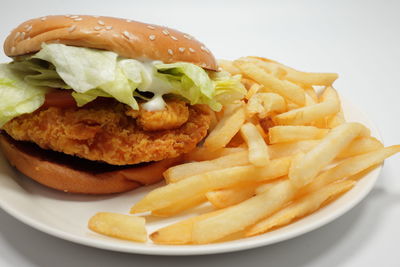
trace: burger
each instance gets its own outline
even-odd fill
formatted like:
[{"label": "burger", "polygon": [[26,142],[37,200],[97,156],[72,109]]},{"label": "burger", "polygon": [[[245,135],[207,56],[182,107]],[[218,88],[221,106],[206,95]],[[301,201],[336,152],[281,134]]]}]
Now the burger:
[{"label": "burger", "polygon": [[28,20],[20,25],[10,33],[4,44],[5,54],[13,59],[10,63],[0,64],[0,145],[4,155],[13,166],[27,176],[48,187],[67,192],[87,194],[105,194],[122,192],[159,181],[167,168],[182,161],[182,155],[192,150],[207,135],[213,112],[221,110],[222,105],[242,98],[245,92],[239,77],[219,70],[214,56],[203,44],[191,36],[170,28],[118,18],[96,16],[58,15]]}]

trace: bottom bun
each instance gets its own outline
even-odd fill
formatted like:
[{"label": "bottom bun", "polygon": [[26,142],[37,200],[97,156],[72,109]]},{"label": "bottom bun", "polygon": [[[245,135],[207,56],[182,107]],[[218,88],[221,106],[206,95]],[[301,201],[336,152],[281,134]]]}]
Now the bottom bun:
[{"label": "bottom bun", "polygon": [[32,143],[16,141],[7,135],[3,133],[0,136],[0,147],[11,165],[15,166],[22,173],[43,185],[58,190],[66,192],[84,194],[106,194],[124,192],[134,189],[141,186],[155,183],[163,179],[162,173],[168,168],[181,162],[181,158],[168,159],[156,162],[125,166],[115,166],[79,158],[48,150],[44,150]]}]

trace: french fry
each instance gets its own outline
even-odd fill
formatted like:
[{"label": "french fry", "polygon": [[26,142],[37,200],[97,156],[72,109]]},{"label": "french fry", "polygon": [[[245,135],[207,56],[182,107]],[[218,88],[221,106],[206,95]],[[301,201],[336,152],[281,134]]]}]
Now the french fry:
[{"label": "french fry", "polygon": [[211,160],[228,155],[237,153],[247,151],[247,147],[227,147],[221,148],[217,150],[211,151],[204,147],[198,147],[193,150],[187,154],[185,156],[185,160],[188,161],[200,161]]},{"label": "french fry", "polygon": [[329,164],[344,148],[350,144],[353,139],[360,135],[369,135],[369,130],[359,123],[345,123],[331,130],[321,142],[299,159],[293,160],[289,172],[289,178],[297,187],[301,187],[311,182],[321,170]]},{"label": "french fry", "polygon": [[282,207],[291,200],[295,193],[296,188],[287,180],[276,185],[269,190],[261,194],[255,196],[236,205],[223,209],[222,212],[210,217],[196,221],[193,225],[192,242],[196,244],[203,244],[213,242],[233,233],[238,232],[266,217]]},{"label": "french fry", "polygon": [[274,117],[274,122],[280,125],[306,125],[319,120],[323,119],[328,116],[333,115],[340,111],[340,103],[337,99],[337,93],[333,88],[329,87],[324,91],[325,97],[321,103],[300,108],[288,111],[289,112],[282,113]]},{"label": "french fry", "polygon": [[332,85],[334,81],[338,78],[338,74],[334,73],[318,73],[298,71],[298,70],[292,68],[272,60],[267,59],[258,57],[251,57],[249,58],[257,59],[265,64],[266,68],[273,69],[278,67],[284,70],[286,74],[284,78],[292,82],[301,84],[305,86],[319,85],[320,86],[328,86]]},{"label": "french fry", "polygon": [[[304,153],[309,151],[322,141],[320,140],[305,140],[303,141],[284,143],[272,144],[268,146],[270,157],[272,159],[280,158],[281,157],[285,157],[296,154],[302,152]],[[351,142],[349,146],[348,146],[342,151],[339,154],[336,158],[341,159],[369,152],[383,147],[382,143],[375,138],[371,137],[358,137]]]},{"label": "french fry", "polygon": [[251,99],[253,95],[257,93],[262,87],[262,85],[255,83],[249,88],[249,89],[245,97],[245,99],[249,100],[250,99]]},{"label": "french fry", "polygon": [[263,183],[259,184],[258,185],[255,189],[255,194],[258,195],[263,193],[270,189],[274,186],[286,180],[288,180],[288,178],[287,176],[283,176],[283,177],[275,179],[271,181],[267,181]]},{"label": "french fry", "polygon": [[311,86],[305,88],[305,93],[309,96],[311,97],[315,104],[319,102],[318,96],[315,91],[313,87]]},{"label": "french fry", "polygon": [[367,153],[345,159],[334,167],[327,170],[323,172],[315,178],[313,182],[309,184],[298,192],[298,195],[306,194],[310,192],[315,191],[321,188],[326,185],[342,179],[348,177],[355,175],[367,169],[372,166],[379,164],[389,157],[395,154],[400,152],[400,145],[396,145],[384,148],[383,148]]},{"label": "french fry", "polygon": [[269,159],[268,148],[263,138],[254,124],[250,123],[245,123],[240,130],[241,134],[247,145],[249,150],[248,153],[248,161],[252,164],[256,166],[265,166],[269,163]]},{"label": "french fry", "polygon": [[341,159],[354,156],[365,153],[373,151],[378,149],[383,148],[383,144],[380,141],[373,137],[359,137],[352,141],[349,146],[344,149],[336,158]]},{"label": "french fry", "polygon": [[236,187],[229,188],[212,191],[205,193],[208,200],[215,208],[219,209],[234,205],[243,201],[251,197],[255,194],[255,189],[258,185],[253,183],[253,184],[244,185]]},{"label": "french fry", "polygon": [[235,66],[234,65],[232,61],[230,60],[219,59],[218,62],[219,67],[233,75],[241,74],[240,69],[239,69]]},{"label": "french fry", "polygon": [[195,207],[201,204],[207,200],[207,198],[203,195],[200,195],[196,196],[186,200],[161,209],[155,210],[152,211],[152,215],[159,217],[169,217],[180,213],[187,210]]},{"label": "french fry", "polygon": [[305,94],[302,88],[295,84],[285,80],[281,80],[273,75],[266,72],[255,64],[244,60],[236,60],[233,64],[241,70],[243,74],[249,77],[254,80],[260,84],[264,85],[264,89],[268,90],[271,92],[276,93],[288,99],[294,103],[304,107],[305,101]]},{"label": "french fry", "polygon": [[324,187],[317,191],[305,196],[279,211],[271,216],[264,219],[247,229],[245,235],[248,236],[252,236],[264,233],[273,228],[285,225],[290,223],[297,218],[300,218],[315,211],[321,207],[324,203],[330,199],[351,189],[355,185],[355,181],[348,180],[340,182],[331,184]]},{"label": "french fry", "polygon": [[324,137],[330,131],[327,129],[322,129],[312,126],[275,126],[269,129],[269,138],[270,144],[273,144],[287,142],[294,142],[302,140],[315,139],[320,139]]},{"label": "french fry", "polygon": [[213,216],[221,212],[223,210],[219,210],[207,213],[197,216],[189,218],[173,224],[167,226],[157,230],[150,235],[150,239],[157,244],[162,244],[179,245],[190,244],[192,240],[192,234],[193,224],[197,221]]},{"label": "french fry", "polygon": [[306,140],[302,141],[294,142],[272,144],[268,146],[271,159],[277,159],[275,158],[285,157],[296,154],[302,152],[304,153],[309,151],[313,148],[318,144],[319,144],[321,140]]},{"label": "french fry", "polygon": [[211,151],[214,151],[218,149],[222,148],[227,145],[230,141],[240,129],[245,120],[245,112],[243,107],[239,107],[238,109],[231,114],[228,115],[218,122],[218,123],[205,140],[204,143],[204,147]]},{"label": "french fry", "polygon": [[274,179],[282,176],[287,175],[291,160],[291,157],[290,157],[273,160],[265,167],[257,167],[252,165],[232,167],[201,174],[189,177],[175,183],[171,183],[153,190],[131,208],[131,213],[138,213],[160,209],[198,195],[204,195],[206,192],[237,185],[241,183],[248,183],[254,181],[265,181]]},{"label": "french fry", "polygon": [[108,212],[99,212],[90,218],[88,225],[89,229],[95,232],[112,237],[128,240],[142,242],[147,242],[147,232],[145,226],[145,220],[143,217],[139,217]]},{"label": "french fry", "polygon": [[168,183],[173,183],[188,177],[203,173],[225,168],[237,166],[248,165],[249,163],[247,150],[242,152],[234,153],[211,160],[206,161],[194,162],[187,163],[171,167],[164,172],[164,177]]},{"label": "french fry", "polygon": [[252,95],[248,102],[246,107],[247,111],[247,115],[250,117],[257,114],[260,119],[264,118],[271,114],[275,112],[280,113],[286,110],[286,104],[284,99],[280,95],[273,93],[257,93]]}]

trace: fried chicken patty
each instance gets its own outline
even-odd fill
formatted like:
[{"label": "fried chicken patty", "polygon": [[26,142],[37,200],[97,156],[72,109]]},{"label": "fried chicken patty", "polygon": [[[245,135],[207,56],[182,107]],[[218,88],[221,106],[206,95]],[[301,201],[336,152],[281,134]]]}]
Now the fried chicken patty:
[{"label": "fried chicken patty", "polygon": [[[5,124],[3,128],[10,136],[16,140],[34,142],[42,148],[61,152],[95,161],[101,161],[115,165],[122,165],[135,164],[143,162],[156,161],[176,157],[193,149],[199,141],[205,137],[210,123],[210,110],[203,105],[189,106],[187,121],[176,129],[146,131],[137,123],[136,119],[126,114],[126,107],[122,104],[113,102],[94,106],[78,108],[69,108],[47,107],[38,110],[30,114],[25,114],[18,117]],[[141,119],[152,125],[163,125],[163,121],[168,123],[168,119],[175,118],[168,112],[156,114],[150,112],[151,120]]]}]

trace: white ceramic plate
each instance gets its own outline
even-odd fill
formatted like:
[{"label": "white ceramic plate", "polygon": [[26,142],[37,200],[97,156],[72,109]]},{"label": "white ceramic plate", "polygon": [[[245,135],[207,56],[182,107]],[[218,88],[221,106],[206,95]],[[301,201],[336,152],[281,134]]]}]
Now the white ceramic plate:
[{"label": "white ceramic plate", "polygon": [[[221,243],[205,245],[181,246],[168,246],[149,243],[145,244],[126,241],[101,236],[88,230],[86,226],[89,218],[98,211],[108,211],[128,213],[131,205],[140,199],[148,192],[157,186],[150,186],[126,193],[112,196],[82,196],[66,194],[48,189],[25,177],[9,166],[3,155],[0,153],[0,207],[19,220],[41,231],[66,240],[94,247],[110,250],[133,253],[161,255],[188,255],[211,254],[243,250],[263,246],[292,238],[311,231],[328,223],[347,212],[364,198],[371,190],[380,172],[381,167],[375,169],[365,177],[350,191],[334,202],[309,216],[285,227],[259,236]],[[370,127],[372,135],[380,139],[379,133],[375,127],[362,112],[347,102],[342,101],[347,121],[358,121]],[[161,227],[186,217],[194,215],[208,207],[200,207],[200,208],[178,217],[164,219],[152,218],[147,219],[149,233]]]}]

